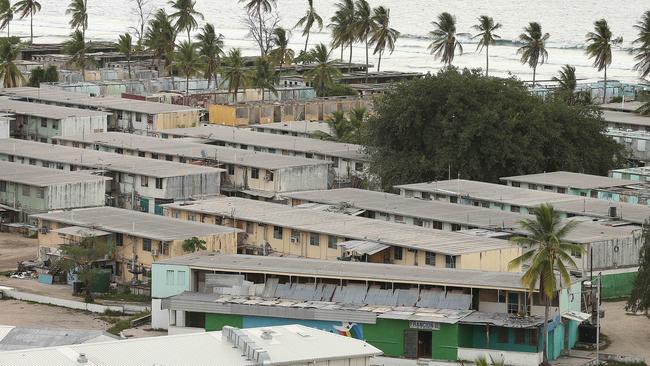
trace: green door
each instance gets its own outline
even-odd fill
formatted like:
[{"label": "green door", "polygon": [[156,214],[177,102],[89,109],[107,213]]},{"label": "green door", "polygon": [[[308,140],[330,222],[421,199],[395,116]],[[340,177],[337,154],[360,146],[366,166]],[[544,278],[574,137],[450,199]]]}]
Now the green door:
[{"label": "green door", "polygon": [[149,212],[149,199],[147,198],[140,198],[140,207],[142,212]]}]

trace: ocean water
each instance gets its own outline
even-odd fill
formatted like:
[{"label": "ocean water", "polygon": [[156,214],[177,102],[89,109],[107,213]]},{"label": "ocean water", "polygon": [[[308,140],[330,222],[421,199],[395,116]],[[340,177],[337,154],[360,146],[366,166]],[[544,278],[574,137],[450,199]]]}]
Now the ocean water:
[{"label": "ocean water", "polygon": [[[504,26],[498,33],[502,36],[502,43],[490,48],[490,74],[503,76],[511,74],[525,80],[532,78],[532,70],[520,63],[515,42],[523,27],[530,21],[538,21],[551,36],[547,46],[549,57],[546,63],[538,68],[538,80],[549,79],[565,64],[576,66],[578,78],[592,81],[602,79],[602,73],[593,68],[584,51],[585,34],[592,30],[594,20],[606,18],[614,35],[623,37],[624,43],[614,49],[612,64],[608,71],[608,79],[634,82],[639,80],[637,73],[633,70],[634,60],[629,50],[636,33],[633,26],[650,6],[648,0],[553,0],[531,1],[493,0],[463,0],[445,1],[423,0],[369,0],[372,7],[383,5],[391,9],[391,25],[402,33],[394,53],[382,58],[382,70],[433,72],[441,67],[441,63],[429,55],[427,34],[431,29],[431,23],[440,12],[447,11],[457,16],[457,27],[465,52],[455,58],[454,64],[461,67],[485,67],[485,55],[476,52],[476,41],[471,39],[472,27],[478,16],[485,14],[493,17]],[[115,40],[120,33],[131,32],[137,21],[133,0],[88,0],[89,22],[88,37],[95,40]],[[245,55],[258,53],[254,41],[248,37],[246,28],[242,25],[243,7],[237,0],[196,0],[198,9],[205,15],[205,21],[213,23],[225,37],[226,47],[240,47]],[[38,42],[54,42],[64,40],[70,32],[65,11],[68,2],[64,0],[40,0],[43,10],[34,17],[34,32]],[[283,27],[292,28],[305,11],[306,0],[277,0],[277,10]],[[335,0],[315,0],[315,6],[326,23],[334,12]],[[29,36],[29,18],[11,23],[12,35]],[[299,28],[292,31],[291,46],[297,52],[305,46]],[[310,44],[329,42],[328,29],[311,34]],[[365,62],[365,48],[359,43],[353,49],[353,61]],[[168,7],[167,0],[150,0],[150,8]],[[376,61],[371,49],[371,63]],[[339,56],[340,51],[334,51],[332,55]],[[349,56],[346,49],[345,60]]]}]

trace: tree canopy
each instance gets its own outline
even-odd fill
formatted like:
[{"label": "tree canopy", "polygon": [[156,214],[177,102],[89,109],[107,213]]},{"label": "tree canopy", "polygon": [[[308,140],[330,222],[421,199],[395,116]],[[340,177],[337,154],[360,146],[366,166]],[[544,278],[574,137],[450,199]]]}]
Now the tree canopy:
[{"label": "tree canopy", "polygon": [[629,311],[634,312],[642,312],[647,313],[650,308],[650,221],[646,221],[643,227],[642,240],[643,238],[643,245],[640,251],[638,275],[635,280],[633,288],[625,308]]},{"label": "tree canopy", "polygon": [[500,177],[548,171],[564,170],[603,175],[625,156],[623,147],[602,133],[606,125],[595,108],[588,106],[570,106],[556,99],[546,101],[529,93],[523,83],[514,79],[499,79],[482,76],[479,70],[459,70],[451,68],[425,78],[397,83],[384,95],[374,101],[375,115],[369,119],[364,144],[371,157],[371,170],[382,179],[382,188],[387,189],[396,184],[438,180],[457,177],[497,183]]}]

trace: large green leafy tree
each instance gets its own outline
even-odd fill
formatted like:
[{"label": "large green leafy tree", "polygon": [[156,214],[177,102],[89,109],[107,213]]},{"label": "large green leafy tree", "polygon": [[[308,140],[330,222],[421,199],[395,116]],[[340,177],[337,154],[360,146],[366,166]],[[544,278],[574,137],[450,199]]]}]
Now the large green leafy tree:
[{"label": "large green leafy tree", "polygon": [[[547,350],[548,328],[550,304],[562,287],[571,284],[568,267],[576,267],[576,263],[572,260],[571,253],[580,253],[584,251],[582,245],[566,242],[565,237],[578,225],[579,221],[570,221],[563,223],[559,212],[554,210],[553,206],[549,204],[541,204],[535,211],[535,218],[521,220],[519,224],[527,232],[526,236],[511,238],[514,242],[523,248],[524,254],[512,260],[509,264],[510,269],[518,269],[524,264],[529,264],[528,268],[523,274],[521,280],[522,284],[527,287],[531,295],[538,288],[545,307],[545,313],[543,329],[543,360],[542,365],[548,365]],[[559,284],[556,276],[556,271],[560,273]]]},{"label": "large green leafy tree", "polygon": [[324,96],[327,94],[327,90],[333,86],[336,79],[340,77],[340,71],[334,66],[334,62],[329,59],[329,52],[326,46],[321,43],[312,50],[310,52],[313,59],[316,64],[314,68],[305,73],[305,80],[311,83],[312,86],[315,90],[318,96]]},{"label": "large green leafy tree", "polygon": [[224,54],[224,42],[222,34],[217,34],[213,25],[208,23],[203,26],[201,33],[196,36],[198,43],[199,52],[204,62],[204,75],[208,80],[208,88],[210,88],[212,79],[217,80],[217,73],[221,66],[221,60]]},{"label": "large green leafy tree", "polygon": [[633,312],[643,312],[647,314],[650,307],[650,221],[646,220],[644,225],[642,234],[643,244],[639,254],[639,269],[630,296],[626,305],[626,310]]},{"label": "large green leafy tree", "polygon": [[606,20],[602,19],[594,22],[594,31],[586,34],[587,45],[586,52],[589,57],[594,59],[593,66],[597,68],[600,71],[604,71],[603,97],[603,103],[606,103],[607,77],[607,67],[612,63],[612,55],[611,48],[612,44],[617,44],[622,42],[622,38],[612,39],[612,33]]},{"label": "large green leafy tree", "polygon": [[241,50],[237,48],[238,49],[231,49],[225,59],[225,65],[223,75],[222,86],[227,83],[228,91],[233,94],[233,99],[235,103],[237,103],[238,91],[247,87],[250,83],[250,73],[246,68],[241,54]]},{"label": "large green leafy tree", "polygon": [[576,71],[575,67],[567,64],[563,66],[561,70],[558,72],[558,76],[555,76],[551,79],[558,84],[558,86],[554,93],[559,97],[566,101],[568,105],[569,104],[574,104],[576,99],[575,95],[577,86]]},{"label": "large green leafy tree", "polygon": [[650,9],[643,14],[642,19],[633,26],[638,31],[638,37],[632,42],[635,46],[634,50],[635,56],[634,58],[637,62],[634,67],[635,69],[639,71],[641,78],[647,78],[650,74]]},{"label": "large green leafy tree", "polygon": [[373,25],[371,33],[371,38],[370,43],[376,45],[373,54],[379,54],[377,69],[378,73],[380,71],[382,56],[387,49],[391,55],[395,48],[395,44],[401,33],[395,29],[390,27],[390,10],[382,6],[373,9],[373,18],[372,16]]},{"label": "large green leafy tree", "polygon": [[58,71],[56,66],[52,65],[44,69],[42,67],[38,67],[30,72],[29,85],[33,87],[40,87],[40,84],[43,83],[58,82]]},{"label": "large green leafy tree", "polygon": [[437,20],[432,22],[434,29],[429,32],[429,36],[432,40],[432,41],[428,48],[435,58],[440,60],[447,66],[451,65],[457,49],[461,55],[464,52],[461,44],[456,37],[456,20],[454,16],[447,12],[444,12],[439,15]]},{"label": "large green leafy tree", "polygon": [[601,133],[606,125],[594,107],[570,106],[563,102],[552,100],[546,101],[530,94],[522,82],[512,79],[497,79],[484,77],[478,70],[468,71],[451,68],[421,79],[394,84],[385,94],[374,101],[375,115],[368,120],[368,132],[364,144],[371,155],[371,169],[382,178],[382,185],[386,190],[397,184],[446,179],[449,173],[470,179],[499,183],[499,177],[526,174],[542,171],[566,170],[597,174],[604,174],[624,159],[623,147]]},{"label": "large green leafy tree", "polygon": [[160,59],[164,58],[165,63],[164,68],[171,76],[171,63],[173,59],[173,55],[177,33],[164,9],[159,9],[150,21],[145,33],[144,42],[147,49],[153,53],[155,59]]},{"label": "large green leafy tree", "polygon": [[193,237],[185,240],[182,245],[182,248],[184,252],[189,252],[191,253],[207,249],[206,245],[206,241],[197,237]]},{"label": "large green leafy tree", "polygon": [[0,78],[2,81],[2,86],[5,88],[9,88],[21,86],[24,82],[24,77],[14,62],[18,57],[20,45],[15,42],[11,39],[6,38],[0,40]]},{"label": "large green leafy tree", "polygon": [[189,102],[189,79],[201,71],[204,65],[201,58],[196,49],[196,44],[186,41],[182,41],[178,46],[175,56],[175,60],[177,68],[186,79],[186,102]]},{"label": "large green leafy tree", "polygon": [[93,302],[92,289],[92,283],[99,270],[96,264],[97,260],[103,260],[105,256],[111,254],[114,248],[104,240],[97,240],[93,237],[86,237],[79,242],[63,244],[60,248],[63,255],[60,263],[62,267],[69,271],[75,271],[83,284],[85,296],[85,301],[89,303]]},{"label": "large green leafy tree", "polygon": [[91,50],[91,45],[85,42],[82,32],[83,31],[77,30],[70,35],[70,39],[64,42],[63,47],[63,51],[67,54],[71,56],[69,63],[79,68],[81,72],[82,78],[85,82],[85,71],[91,60],[87,55]]},{"label": "large green leafy tree", "polygon": [[480,53],[485,47],[486,55],[486,62],[485,75],[488,76],[489,72],[489,46],[495,44],[496,40],[500,38],[495,32],[503,26],[499,23],[495,23],[493,18],[485,15],[483,15],[478,18],[478,23],[472,27],[479,32],[472,38],[478,38],[479,40],[477,47],[477,49]]},{"label": "large green leafy tree", "polygon": [[536,76],[536,70],[539,65],[544,63],[548,57],[548,53],[546,49],[546,42],[550,37],[549,33],[543,33],[541,25],[536,22],[532,22],[524,28],[524,33],[520,34],[519,40],[524,43],[516,52],[521,55],[521,64],[528,64],[533,70],[533,76],[532,83],[535,84]]},{"label": "large green leafy tree", "polygon": [[303,27],[303,31],[302,34],[305,38],[305,44],[303,52],[307,52],[308,45],[310,33],[312,28],[316,25],[319,32],[323,27],[323,22],[322,18],[315,9],[314,4],[314,0],[307,0],[307,10],[304,16],[296,23],[295,27]]},{"label": "large green leafy tree", "polygon": [[16,12],[20,14],[20,19],[25,19],[28,15],[30,18],[30,43],[33,43],[33,16],[41,10],[41,5],[38,1],[34,0],[19,0],[14,6]]},{"label": "large green leafy tree", "polygon": [[186,31],[188,36],[188,42],[191,42],[191,31],[198,27],[197,19],[204,19],[203,15],[195,9],[196,1],[190,0],[170,0],[169,3],[174,11],[170,16],[171,19],[175,21],[174,25],[177,32]]},{"label": "large green leafy tree", "polygon": [[14,9],[11,5],[10,0],[0,0],[0,31],[6,28],[7,32],[7,37],[10,37],[10,31],[9,26],[11,21],[13,21],[14,15]]}]

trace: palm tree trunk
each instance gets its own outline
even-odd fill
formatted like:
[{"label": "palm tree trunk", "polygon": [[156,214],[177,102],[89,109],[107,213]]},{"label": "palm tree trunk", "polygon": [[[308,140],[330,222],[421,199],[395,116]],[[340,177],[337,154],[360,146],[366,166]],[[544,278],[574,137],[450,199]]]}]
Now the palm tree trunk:
[{"label": "palm tree trunk", "polygon": [[486,69],[485,74],[487,78],[489,71],[489,45],[486,45]]},{"label": "palm tree trunk", "polygon": [[264,88],[261,88],[261,101],[264,102],[265,98]]},{"label": "palm tree trunk", "polygon": [[340,59],[342,63],[343,62],[344,48],[345,48],[343,44],[341,46],[341,55]]},{"label": "palm tree trunk", "polygon": [[7,36],[9,39],[10,35],[10,31],[9,26],[10,23],[8,21],[7,26]]},{"label": "palm tree trunk", "polygon": [[191,30],[192,29],[188,28],[188,43],[191,43]]},{"label": "palm tree trunk", "polygon": [[187,105],[189,105],[189,73],[187,73],[186,76],[186,99],[184,104]]},{"label": "palm tree trunk", "polygon": [[127,60],[127,64],[129,76],[129,80],[133,79],[132,78],[132,75],[130,61],[130,57],[128,57]]},{"label": "palm tree trunk", "polygon": [[305,54],[307,51],[309,38],[310,34],[310,30],[308,28],[307,32],[305,44],[304,50]]},{"label": "palm tree trunk", "polygon": [[259,24],[259,41],[260,47],[261,57],[265,57],[265,52],[263,44],[263,24],[260,7],[257,8],[257,9]]},{"label": "palm tree trunk", "polygon": [[380,70],[381,62],[383,51],[383,49],[381,49],[379,53],[379,57],[378,61],[377,72],[381,71]]},{"label": "palm tree trunk", "polygon": [[352,63],[352,45],[353,45],[352,41],[350,41],[349,48],[349,60],[348,73],[352,72],[351,71]]},{"label": "palm tree trunk", "polygon": [[603,100],[603,104],[606,103],[607,84],[607,65],[605,65],[604,72],[604,87]]},{"label": "palm tree trunk", "polygon": [[535,83],[536,73],[536,66],[534,66],[533,69],[533,78],[532,83],[534,88]]},{"label": "palm tree trunk", "polygon": [[369,66],[369,62],[368,47],[368,36],[366,33],[365,38],[365,42],[366,60],[366,72],[365,83],[368,83],[368,77],[369,69],[368,71]]},{"label": "palm tree trunk", "polygon": [[[548,365],[547,345],[548,337],[548,330],[549,308],[549,300],[546,294],[543,294],[544,298],[545,314],[543,328],[543,348],[542,346],[543,354],[543,358],[542,365]],[[540,293],[543,293],[543,289],[540,285]]]},{"label": "palm tree trunk", "polygon": [[30,44],[33,44],[33,12],[30,12]]}]

